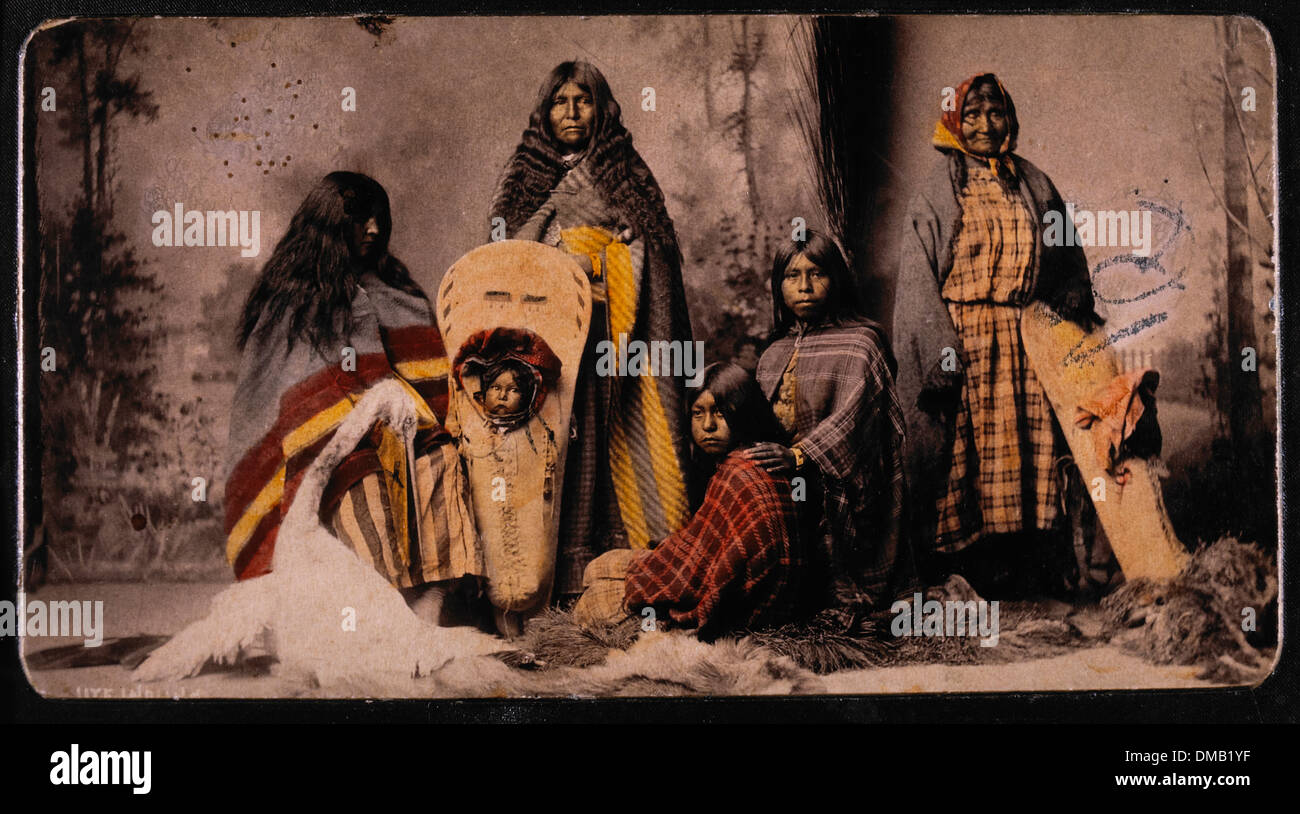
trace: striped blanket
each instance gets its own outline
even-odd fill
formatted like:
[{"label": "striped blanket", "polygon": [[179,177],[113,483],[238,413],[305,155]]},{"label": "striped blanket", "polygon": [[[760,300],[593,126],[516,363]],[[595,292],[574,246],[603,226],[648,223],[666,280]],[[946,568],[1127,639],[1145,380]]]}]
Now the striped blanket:
[{"label": "striped blanket", "polygon": [[561,594],[581,592],[581,572],[595,555],[611,547],[643,548],[681,528],[690,515],[684,476],[688,456],[682,376],[595,376],[596,349],[601,341],[692,340],[675,246],[671,254],[644,235],[628,235],[631,213],[616,211],[598,189],[586,161],[566,172],[542,205],[510,237],[556,245],[590,262],[593,300],[592,324],[576,388],[573,415],[574,430],[567,458],[556,591]]},{"label": "striped blanket", "polygon": [[[306,470],[366,389],[385,379],[401,381],[416,401],[420,427],[410,447],[381,424],[340,464],[326,488],[320,513],[342,533],[355,525],[354,546],[392,582],[403,585],[455,576],[450,554],[436,555],[448,549],[457,529],[429,515],[432,507],[457,500],[455,478],[445,477],[450,437],[442,427],[447,407],[447,360],[428,300],[389,287],[372,274],[364,275],[353,302],[353,330],[329,359],[301,340],[289,348],[287,324],[276,325],[263,339],[256,330],[246,346],[231,413],[225,503],[226,555],[240,580],[270,572],[276,534]],[[365,535],[363,527],[373,517],[386,517],[379,535]],[[339,524],[340,505],[353,523]],[[411,540],[432,536],[413,547]],[[384,551],[372,547],[382,539]]]}]

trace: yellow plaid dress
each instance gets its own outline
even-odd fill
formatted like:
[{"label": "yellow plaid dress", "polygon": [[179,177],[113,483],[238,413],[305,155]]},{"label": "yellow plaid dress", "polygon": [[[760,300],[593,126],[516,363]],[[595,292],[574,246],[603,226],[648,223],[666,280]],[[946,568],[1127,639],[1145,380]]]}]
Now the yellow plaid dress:
[{"label": "yellow plaid dress", "polygon": [[941,293],[958,335],[964,378],[954,428],[952,462],[945,491],[938,501],[937,549],[956,552],[986,535],[1052,527],[1057,515],[1058,486],[1052,472],[1055,449],[1053,418],[1043,390],[1025,356],[1019,332],[1019,309],[1028,301],[1033,282],[1028,272],[1033,260],[1035,232],[1030,213],[1016,195],[1009,195],[989,168],[971,167],[962,198],[962,223],[954,247],[954,263]]}]

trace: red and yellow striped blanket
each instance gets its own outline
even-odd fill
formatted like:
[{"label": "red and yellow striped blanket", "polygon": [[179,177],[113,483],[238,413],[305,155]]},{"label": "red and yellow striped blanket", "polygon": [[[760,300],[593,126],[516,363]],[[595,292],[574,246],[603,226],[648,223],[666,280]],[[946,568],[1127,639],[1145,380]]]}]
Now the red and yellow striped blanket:
[{"label": "red and yellow striped blanket", "polygon": [[[227,537],[227,557],[240,580],[270,572],[276,534],[305,471],[366,389],[389,377],[407,384],[416,398],[420,419],[413,452],[417,457],[452,439],[442,426],[446,414],[448,361],[428,300],[387,286],[373,275],[365,275],[353,302],[353,330],[333,353],[322,354],[301,341],[289,348],[287,325],[278,325],[259,341],[256,332],[246,346],[231,414],[224,526]],[[321,513],[327,519],[347,491],[371,473],[382,473],[392,496],[404,503],[409,483],[405,448],[385,440],[385,430],[377,426],[363,444],[339,465],[325,491]]]}]

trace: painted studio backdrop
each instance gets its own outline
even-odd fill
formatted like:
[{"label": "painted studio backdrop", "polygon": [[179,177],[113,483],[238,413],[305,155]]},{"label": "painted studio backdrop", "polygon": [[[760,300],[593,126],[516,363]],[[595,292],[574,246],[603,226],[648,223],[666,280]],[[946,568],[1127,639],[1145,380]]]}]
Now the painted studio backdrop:
[{"label": "painted studio backdrop", "polygon": [[[1268,34],[1248,20],[1201,18],[1043,16],[811,19],[788,16],[533,18],[152,19],[51,23],[30,37],[24,73],[24,272],[30,291],[24,326],[32,405],[29,428],[41,478],[29,483],[28,591],[45,584],[229,581],[221,519],[229,414],[240,358],[234,340],[244,299],[303,196],[328,172],[347,169],[379,180],[392,200],[391,251],[431,297],[452,262],[489,239],[491,197],[549,69],[566,60],[588,60],[605,73],[637,149],[659,181],[680,242],[691,329],[712,362],[731,358],[737,339],[772,329],[768,278],[772,253],[797,225],[838,227],[871,316],[896,335],[897,274],[909,203],[939,157],[931,143],[935,124],[954,88],[974,73],[994,72],[1016,102],[1020,153],[1048,174],[1080,225],[1111,213],[1109,241],[1081,228],[1094,294],[1124,369],[1158,368],[1165,498],[1176,533],[1189,544],[1233,534],[1275,551],[1274,75]],[[191,210],[241,213],[219,245],[188,245],[173,218]]]}]

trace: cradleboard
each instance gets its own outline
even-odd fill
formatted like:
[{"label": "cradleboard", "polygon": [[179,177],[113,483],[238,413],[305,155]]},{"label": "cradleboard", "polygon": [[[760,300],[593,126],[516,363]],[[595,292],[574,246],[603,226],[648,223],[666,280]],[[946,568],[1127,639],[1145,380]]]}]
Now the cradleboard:
[{"label": "cradleboard", "polygon": [[[1076,408],[1120,373],[1104,331],[1085,332],[1079,325],[1061,317],[1044,304],[1035,302],[1022,309],[1020,328],[1025,353],[1052,406],[1112,548],[1126,578],[1171,579],[1179,573],[1187,557],[1184,547],[1175,535],[1164,506],[1160,483],[1150,463],[1138,457],[1126,460],[1129,475],[1125,484],[1121,486],[1107,471],[1090,436],[1091,432],[1075,423]],[[1099,477],[1104,483],[1104,491],[1094,487]]]},{"label": "cradleboard", "polygon": [[[491,243],[467,253],[450,268],[440,283],[436,308],[438,324],[454,366],[449,381],[448,430],[458,437],[486,572],[486,591],[502,634],[519,635],[523,619],[547,606],[554,578],[564,469],[574,389],[590,323],[591,299],[588,277],[568,253],[536,242],[509,240]],[[507,357],[526,360],[538,377],[537,403],[511,424],[493,418],[483,404],[485,360],[501,359],[501,348],[508,348]]]}]

